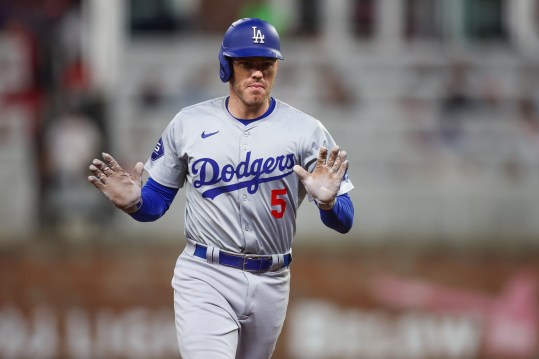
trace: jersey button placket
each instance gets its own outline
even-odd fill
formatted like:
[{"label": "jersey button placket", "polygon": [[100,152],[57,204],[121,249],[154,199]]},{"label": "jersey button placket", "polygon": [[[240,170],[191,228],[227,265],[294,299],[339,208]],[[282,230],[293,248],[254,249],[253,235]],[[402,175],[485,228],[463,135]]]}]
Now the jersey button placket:
[{"label": "jersey button placket", "polygon": [[[247,143],[242,141],[243,143],[242,148],[245,152],[248,148],[249,147]],[[244,131],[243,134],[244,137],[248,137],[249,136],[249,132],[248,131]]]},{"label": "jersey button placket", "polygon": [[252,205],[251,200],[251,195],[248,194],[246,189],[244,189],[245,192],[241,194],[240,198],[241,198],[242,221],[242,225],[245,242],[245,251],[248,253],[256,253],[258,248],[257,240],[254,234],[253,228],[250,219],[252,214],[250,214],[252,211],[251,207]]},{"label": "jersey button placket", "polygon": [[[253,229],[249,220],[250,217],[249,212],[251,212],[250,208],[252,204],[250,200],[251,195],[248,192],[247,188],[242,188],[240,195],[240,207],[242,219],[242,227],[244,235],[245,241],[245,251],[248,253],[256,253],[258,248],[257,240],[254,235]],[[250,148],[249,139],[250,141],[250,135],[249,131],[243,131],[240,140],[240,144],[242,157],[241,161],[245,161],[247,157],[247,154]],[[249,181],[249,178],[244,179]]]}]

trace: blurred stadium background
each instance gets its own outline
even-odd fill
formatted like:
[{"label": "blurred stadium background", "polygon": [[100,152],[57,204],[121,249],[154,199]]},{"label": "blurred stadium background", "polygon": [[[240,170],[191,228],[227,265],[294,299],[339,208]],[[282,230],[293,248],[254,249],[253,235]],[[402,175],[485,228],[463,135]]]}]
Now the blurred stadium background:
[{"label": "blurred stadium background", "polygon": [[178,358],[173,319],[170,281],[177,254],[183,249],[183,196],[181,192],[167,215],[156,223],[140,224],[114,209],[86,180],[89,161],[103,151],[111,152],[127,169],[148,157],[166,124],[181,107],[227,93],[227,86],[219,82],[217,55],[223,31],[239,17],[261,17],[275,24],[282,36],[284,58],[273,95],[322,120],[340,145],[348,151],[355,190],[351,193],[356,207],[355,228],[343,237],[322,226],[315,207],[306,203],[300,210],[288,318],[274,357],[282,359],[323,359],[538,358],[539,198],[539,0],[229,0],[0,0],[0,358]]}]

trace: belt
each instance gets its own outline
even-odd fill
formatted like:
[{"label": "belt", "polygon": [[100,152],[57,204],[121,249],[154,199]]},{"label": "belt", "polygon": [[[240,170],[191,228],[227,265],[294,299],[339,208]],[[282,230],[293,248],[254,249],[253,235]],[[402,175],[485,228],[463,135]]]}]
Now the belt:
[{"label": "belt", "polygon": [[[276,271],[284,267],[288,267],[292,261],[292,257],[290,253],[283,255],[268,256],[235,254],[219,251],[218,256],[218,262],[219,264],[244,270],[250,272],[259,272]],[[196,244],[194,254],[196,256],[204,259],[208,259],[208,247],[204,246],[200,244]],[[273,263],[276,258],[278,263]]]}]

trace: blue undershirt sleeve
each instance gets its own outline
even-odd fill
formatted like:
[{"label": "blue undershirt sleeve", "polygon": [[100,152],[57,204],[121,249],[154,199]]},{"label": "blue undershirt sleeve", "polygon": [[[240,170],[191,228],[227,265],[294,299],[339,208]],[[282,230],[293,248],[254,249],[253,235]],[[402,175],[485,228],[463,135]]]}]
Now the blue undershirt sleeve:
[{"label": "blue undershirt sleeve", "polygon": [[331,210],[325,210],[319,209],[320,213],[320,217],[322,221],[326,226],[335,230],[342,234],[349,232],[353,225],[354,209],[352,201],[348,194],[342,194],[344,195],[337,196],[335,204]]},{"label": "blue undershirt sleeve", "polygon": [[146,182],[142,189],[141,197],[142,199],[142,204],[138,211],[130,214],[131,217],[140,222],[149,222],[154,221],[163,216],[164,214],[169,208],[179,189],[177,189],[164,186],[158,183],[150,177]]}]

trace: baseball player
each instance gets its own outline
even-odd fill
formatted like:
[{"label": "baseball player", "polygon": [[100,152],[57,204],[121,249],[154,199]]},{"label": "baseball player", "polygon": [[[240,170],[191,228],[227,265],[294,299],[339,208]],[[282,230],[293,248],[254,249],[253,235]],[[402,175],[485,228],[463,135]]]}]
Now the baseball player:
[{"label": "baseball player", "polygon": [[[345,151],[339,149],[326,129],[320,122],[270,95],[282,56],[279,36],[272,25],[259,19],[249,18],[235,21],[225,33],[219,54],[221,80],[228,84],[230,94],[182,109],[167,126],[145,165],[137,162],[131,175],[122,169],[111,155],[104,153],[103,160],[95,159],[89,168],[93,175],[87,179],[112,201],[114,205],[139,221],[155,221],[167,211],[179,188],[186,188],[185,235],[187,244],[177,261],[173,277],[175,320],[180,351],[183,359],[234,358],[257,359],[270,358],[283,325],[288,304],[292,240],[296,231],[297,210],[305,196],[319,207],[321,219],[325,225],[342,233],[348,232],[352,228],[354,208],[348,193],[353,187],[346,174],[348,164]],[[144,169],[150,174],[143,186],[142,177]]]}]

